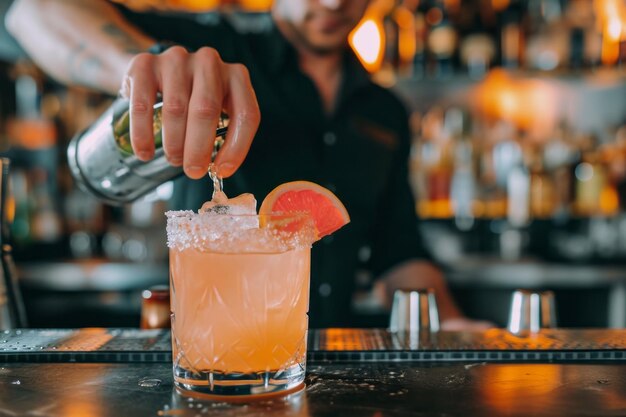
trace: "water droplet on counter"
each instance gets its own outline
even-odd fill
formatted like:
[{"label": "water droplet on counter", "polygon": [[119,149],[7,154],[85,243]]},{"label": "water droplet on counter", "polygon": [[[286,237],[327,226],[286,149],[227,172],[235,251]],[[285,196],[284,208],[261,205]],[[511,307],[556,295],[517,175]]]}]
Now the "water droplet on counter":
[{"label": "water droplet on counter", "polygon": [[160,379],[154,378],[143,378],[138,381],[138,385],[142,387],[151,388],[157,387],[161,385],[162,381]]}]

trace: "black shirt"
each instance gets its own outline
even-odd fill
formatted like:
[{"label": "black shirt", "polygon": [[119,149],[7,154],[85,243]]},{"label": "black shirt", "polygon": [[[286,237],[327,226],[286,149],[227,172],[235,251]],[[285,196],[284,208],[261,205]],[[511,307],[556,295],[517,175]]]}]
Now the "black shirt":
[{"label": "black shirt", "polygon": [[[212,25],[202,24],[186,18],[148,14],[136,14],[125,11],[126,16],[148,34],[160,41],[172,41],[193,50],[203,46],[211,46],[218,50],[224,61],[242,63],[248,68],[261,110],[261,124],[245,162],[233,177],[224,181],[225,192],[230,196],[251,191],[260,202],[276,185],[293,180],[308,180],[326,187],[335,193],[345,205],[351,217],[351,223],[315,245],[312,250],[310,316],[310,327],[354,326],[354,317],[350,307],[356,275],[368,271],[374,278],[403,261],[426,257],[418,232],[414,201],[408,182],[408,161],[410,144],[407,111],[399,100],[387,90],[371,82],[367,73],[350,50],[346,49],[342,79],[337,103],[333,114],[325,113],[321,98],[312,80],[299,69],[295,51],[275,27],[260,33],[238,33],[230,24],[219,18]],[[182,177],[175,186],[176,209],[196,209],[210,197],[211,185],[208,178],[194,181]]]}]

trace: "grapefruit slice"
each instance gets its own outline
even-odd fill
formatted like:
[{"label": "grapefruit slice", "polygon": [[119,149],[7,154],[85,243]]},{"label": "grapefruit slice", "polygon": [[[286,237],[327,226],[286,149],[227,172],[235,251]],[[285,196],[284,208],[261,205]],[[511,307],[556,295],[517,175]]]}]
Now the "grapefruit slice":
[{"label": "grapefruit slice", "polygon": [[280,185],[270,192],[263,201],[259,210],[260,216],[278,212],[286,213],[297,212],[309,213],[314,223],[318,239],[330,234],[349,223],[350,218],[346,209],[337,196],[327,189],[317,184],[307,181],[294,181]]}]

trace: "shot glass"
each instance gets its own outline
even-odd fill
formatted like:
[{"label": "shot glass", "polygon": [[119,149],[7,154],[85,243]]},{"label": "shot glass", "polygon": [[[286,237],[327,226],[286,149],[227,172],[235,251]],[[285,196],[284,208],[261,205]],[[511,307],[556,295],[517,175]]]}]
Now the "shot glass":
[{"label": "shot glass", "polygon": [[438,311],[434,289],[397,289],[394,293],[393,303],[390,318],[389,330],[393,333],[399,333],[404,332],[413,333],[417,333],[425,331],[434,332],[439,331],[440,327]]},{"label": "shot glass", "polygon": [[555,307],[554,293],[551,291],[533,291],[518,289],[512,294],[509,318],[507,326],[508,331],[514,334],[531,333],[535,333],[544,328],[553,328],[557,327],[557,321]]}]

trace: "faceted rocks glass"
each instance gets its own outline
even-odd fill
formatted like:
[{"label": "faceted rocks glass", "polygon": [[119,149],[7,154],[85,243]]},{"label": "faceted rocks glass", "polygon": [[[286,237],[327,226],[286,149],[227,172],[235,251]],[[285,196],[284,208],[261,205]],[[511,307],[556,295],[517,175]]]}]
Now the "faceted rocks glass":
[{"label": "faceted rocks glass", "polygon": [[311,219],[305,214],[274,214],[267,216],[194,213],[189,211],[167,212],[168,245],[170,249],[170,279],[174,384],[182,394],[214,398],[268,395],[296,390],[302,386],[305,374],[308,319],[310,264],[310,250],[315,234]]}]

